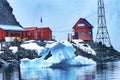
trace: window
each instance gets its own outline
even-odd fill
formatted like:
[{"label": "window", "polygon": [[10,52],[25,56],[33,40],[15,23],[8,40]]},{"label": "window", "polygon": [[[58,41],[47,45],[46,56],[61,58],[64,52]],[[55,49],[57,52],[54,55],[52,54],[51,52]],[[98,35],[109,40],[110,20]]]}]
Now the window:
[{"label": "window", "polygon": [[38,35],[37,32],[34,32],[34,36],[37,36]]},{"label": "window", "polygon": [[38,38],[38,34],[35,30],[34,34],[34,38],[37,39]]},{"label": "window", "polygon": [[75,32],[75,39],[78,39],[78,32]]},{"label": "window", "polygon": [[8,37],[8,32],[6,30],[6,37]]},{"label": "window", "polygon": [[86,24],[80,23],[79,22],[78,27],[84,27],[85,25]]},{"label": "window", "polygon": [[92,35],[92,33],[90,32],[87,34]]},{"label": "window", "polygon": [[85,32],[81,32],[81,35],[84,36],[85,34]]},{"label": "window", "polygon": [[20,37],[20,33],[15,32],[11,32],[10,35],[10,37]]},{"label": "window", "polygon": [[32,34],[30,32],[26,32],[28,33],[28,37],[29,36]]}]

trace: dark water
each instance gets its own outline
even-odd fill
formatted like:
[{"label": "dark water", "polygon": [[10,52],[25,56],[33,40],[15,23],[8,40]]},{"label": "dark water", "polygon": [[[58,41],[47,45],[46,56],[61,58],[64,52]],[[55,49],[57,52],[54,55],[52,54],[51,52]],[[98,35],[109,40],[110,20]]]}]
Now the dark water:
[{"label": "dark water", "polygon": [[120,62],[110,62],[112,63],[103,64],[105,65],[94,66],[90,66],[78,67],[62,68],[61,69],[57,68],[48,68],[32,69],[21,69],[21,70],[18,68],[5,68],[7,69],[0,68],[0,80],[120,80]]}]

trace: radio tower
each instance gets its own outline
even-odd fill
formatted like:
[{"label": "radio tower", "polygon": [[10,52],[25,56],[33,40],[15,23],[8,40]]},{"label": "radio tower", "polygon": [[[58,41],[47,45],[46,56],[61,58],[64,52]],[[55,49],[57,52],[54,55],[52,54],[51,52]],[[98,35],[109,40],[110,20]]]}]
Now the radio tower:
[{"label": "radio tower", "polygon": [[98,27],[97,31],[96,40],[95,42],[99,43],[100,42],[104,45],[105,45],[109,47],[111,46],[111,43],[109,35],[107,28],[106,21],[105,14],[104,1],[102,0],[98,0]]}]

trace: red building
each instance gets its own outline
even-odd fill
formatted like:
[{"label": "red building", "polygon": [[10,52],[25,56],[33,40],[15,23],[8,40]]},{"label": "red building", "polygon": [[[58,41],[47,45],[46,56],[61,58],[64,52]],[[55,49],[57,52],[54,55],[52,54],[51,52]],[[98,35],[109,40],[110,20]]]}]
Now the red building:
[{"label": "red building", "polygon": [[93,34],[92,30],[93,26],[85,19],[84,18],[80,18],[77,22],[73,27],[74,31],[74,35],[73,38],[75,39],[79,39],[87,41],[90,40],[90,41],[93,40]]},{"label": "red building", "polygon": [[29,28],[25,28],[26,32],[26,38],[36,40],[51,40],[52,38],[52,32],[50,28],[48,27],[41,28],[33,27],[27,27]]},{"label": "red building", "polygon": [[5,40],[6,37],[16,37],[25,38],[25,31],[22,27],[15,25],[0,25],[0,40]]}]

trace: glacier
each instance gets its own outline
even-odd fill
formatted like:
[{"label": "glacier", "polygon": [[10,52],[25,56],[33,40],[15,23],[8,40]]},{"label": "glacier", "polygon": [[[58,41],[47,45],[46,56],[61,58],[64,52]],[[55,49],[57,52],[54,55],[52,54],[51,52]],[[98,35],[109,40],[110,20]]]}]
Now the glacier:
[{"label": "glacier", "polygon": [[[31,42],[33,43],[29,43],[23,44],[20,46],[26,49],[34,50],[34,49],[39,53],[37,54],[43,57],[39,58],[36,58],[31,60],[27,58],[21,59],[21,62],[20,67],[23,68],[37,68],[52,67],[57,67],[55,66],[59,67],[74,66],[92,65],[96,64],[96,62],[91,59],[89,59],[85,57],[78,55],[80,56],[76,56],[75,53],[75,49],[72,45],[72,44],[67,41],[56,41],[58,42],[47,43],[45,46],[45,47],[40,46],[35,43]],[[48,56],[49,54],[51,56]],[[46,58],[47,55],[48,57]]]}]

